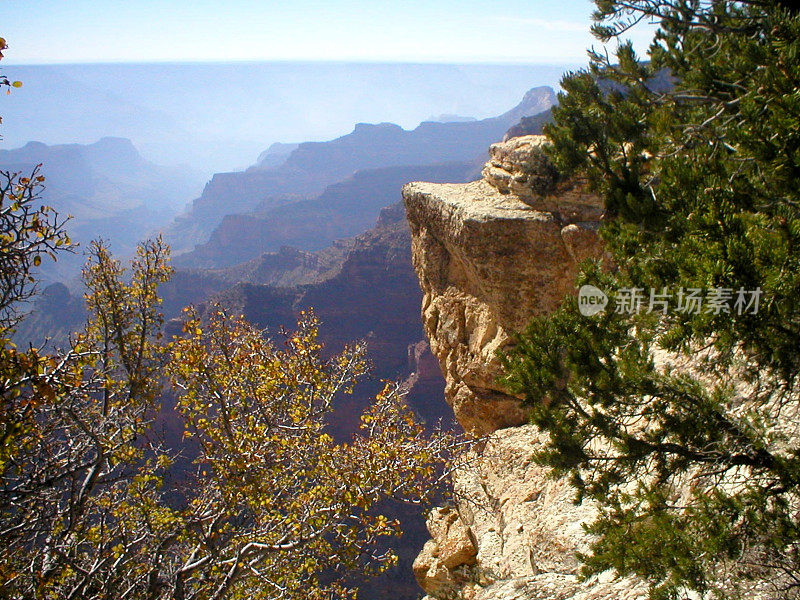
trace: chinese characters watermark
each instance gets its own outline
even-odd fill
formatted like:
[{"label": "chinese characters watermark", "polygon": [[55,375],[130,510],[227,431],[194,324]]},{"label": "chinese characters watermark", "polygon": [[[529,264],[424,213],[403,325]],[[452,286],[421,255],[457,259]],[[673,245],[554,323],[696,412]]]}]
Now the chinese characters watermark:
[{"label": "chinese characters watermark", "polygon": [[[614,297],[613,311],[619,314],[637,314],[641,312],[665,314],[670,311],[688,314],[757,314],[762,294],[760,286],[753,290],[725,288],[685,288],[681,287],[676,290],[665,287],[660,289],[628,288],[620,288]],[[592,285],[584,285],[579,289],[578,304],[581,315],[590,316],[603,312],[609,304],[609,298],[606,293]]]}]

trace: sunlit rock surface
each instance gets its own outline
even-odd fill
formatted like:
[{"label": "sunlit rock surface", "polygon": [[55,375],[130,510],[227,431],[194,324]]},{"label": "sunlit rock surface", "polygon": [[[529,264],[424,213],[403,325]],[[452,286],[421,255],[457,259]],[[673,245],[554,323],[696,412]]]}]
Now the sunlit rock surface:
[{"label": "sunlit rock surface", "polygon": [[[510,333],[523,329],[531,317],[552,311],[573,287],[578,264],[583,258],[599,256],[601,250],[596,232],[601,214],[598,199],[587,192],[579,181],[560,185],[553,195],[538,198],[529,192],[525,200],[513,190],[518,189],[497,176],[466,184],[410,183],[402,190],[412,233],[412,256],[424,295],[422,305],[423,322],[434,354],[439,359],[447,381],[446,396],[463,428],[475,436],[525,422],[525,413],[496,380],[500,372],[496,351],[508,346]],[[493,156],[504,156],[490,171],[508,173],[508,179],[515,180],[516,164],[526,156],[526,146],[518,140],[527,140],[527,149],[539,144],[541,136],[528,136],[492,146]]]}]

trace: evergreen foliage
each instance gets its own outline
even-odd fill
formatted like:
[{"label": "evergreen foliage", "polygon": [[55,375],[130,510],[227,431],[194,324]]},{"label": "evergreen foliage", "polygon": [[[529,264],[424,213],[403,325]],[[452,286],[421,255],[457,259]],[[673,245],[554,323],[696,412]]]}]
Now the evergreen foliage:
[{"label": "evergreen foliage", "polygon": [[539,147],[535,147],[532,151],[530,156],[525,166],[524,172],[526,177],[526,183],[538,196],[545,196],[553,193],[559,181],[559,173],[557,169],[550,158],[543,149]]},{"label": "evergreen foliage", "polygon": [[[800,351],[800,17],[776,3],[681,0],[598,0],[594,33],[604,41],[620,36],[640,20],[653,19],[660,25],[644,62],[623,42],[613,59],[593,51],[589,69],[568,75],[547,134],[552,141],[551,156],[564,176],[586,176],[605,202],[606,219],[601,233],[612,259],[609,264],[585,264],[578,283],[595,285],[611,297],[607,310],[591,317],[579,315],[577,300],[569,298],[555,314],[534,320],[506,361],[508,386],[525,396],[533,409],[533,422],[550,433],[550,443],[536,458],[559,475],[570,475],[580,498],[599,503],[600,515],[590,528],[595,540],[585,559],[585,575],[611,568],[647,579],[654,598],[683,598],[687,590],[734,596],[749,578],[768,578],[780,597],[795,597],[800,586],[800,449],[797,434]],[[701,310],[685,310],[692,289],[707,291]],[[625,300],[632,290],[642,290],[642,311],[627,310]],[[735,304],[740,295],[759,290],[759,305]],[[655,85],[668,74],[670,86]],[[658,300],[669,298],[668,311]]]}]

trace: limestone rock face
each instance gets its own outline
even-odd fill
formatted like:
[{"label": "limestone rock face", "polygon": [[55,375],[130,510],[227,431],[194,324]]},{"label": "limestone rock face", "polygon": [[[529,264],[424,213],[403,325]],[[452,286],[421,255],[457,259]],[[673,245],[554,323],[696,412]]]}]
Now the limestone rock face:
[{"label": "limestone rock face", "polygon": [[[422,306],[423,322],[434,354],[440,361],[446,380],[446,397],[460,423],[468,433],[478,436],[525,422],[526,416],[517,399],[506,392],[496,381],[501,371],[496,351],[509,345],[509,333],[523,329],[531,317],[552,311],[573,287],[578,263],[583,257],[599,255],[600,247],[596,233],[600,213],[597,198],[580,191],[572,190],[566,201],[559,203],[558,198],[541,198],[539,204],[530,198],[525,202],[514,192],[505,193],[485,180],[464,184],[411,183],[404,187],[403,193],[412,234],[412,257],[424,295]],[[520,138],[515,138],[507,144],[517,144]],[[513,157],[513,148],[506,154]],[[513,161],[506,164],[513,170]]]},{"label": "limestone rock face", "polygon": [[594,516],[592,505],[573,505],[573,489],[564,481],[553,481],[531,458],[543,441],[536,429],[526,424],[526,413],[519,401],[496,381],[502,370],[496,352],[511,345],[513,332],[523,329],[532,317],[554,311],[565,294],[573,292],[578,263],[586,257],[598,257],[602,250],[597,234],[601,212],[599,200],[587,192],[582,181],[561,182],[549,196],[540,196],[530,185],[528,158],[543,142],[540,136],[528,136],[493,145],[483,180],[466,184],[410,183],[402,190],[412,235],[412,259],[423,291],[422,312],[425,331],[446,378],[445,397],[460,424],[472,436],[486,436],[455,476],[455,505],[433,510],[427,524],[431,537],[414,563],[415,578],[431,599],[480,600],[564,599],[579,600],[632,600],[645,597],[645,592],[633,582],[608,577],[588,583],[578,583],[576,553],[589,543],[581,524]]},{"label": "limestone rock face", "polygon": [[471,466],[459,471],[455,480],[456,507],[436,508],[428,518],[428,527],[433,539],[428,542],[414,564],[415,576],[430,598],[476,600],[645,600],[647,591],[640,583],[605,573],[581,584],[577,577],[579,566],[574,553],[587,549],[588,539],[581,525],[594,519],[595,509],[590,503],[577,506],[573,503],[574,492],[566,481],[551,480],[543,469],[530,461],[533,451],[543,443],[542,435],[531,425],[502,429],[492,435],[484,446],[467,458]]},{"label": "limestone rock face", "polygon": [[[619,577],[611,570],[580,582],[576,553],[588,551],[591,540],[582,525],[595,520],[597,508],[590,502],[574,505],[574,490],[566,480],[554,480],[532,457],[546,443],[545,435],[526,423],[523,407],[496,381],[501,369],[495,352],[512,344],[512,333],[525,327],[532,317],[555,310],[565,293],[574,292],[574,279],[579,262],[602,253],[597,233],[601,216],[600,204],[581,181],[560,181],[544,195],[531,173],[539,158],[531,158],[544,141],[540,136],[525,136],[494,145],[481,181],[461,185],[413,183],[404,187],[404,199],[412,236],[412,258],[423,292],[422,309],[424,329],[445,376],[445,399],[454,408],[455,417],[468,433],[481,437],[454,475],[453,505],[433,510],[426,524],[431,537],[414,563],[414,574],[430,600],[646,600],[647,588],[640,580]],[[764,600],[769,580],[749,584],[742,597]],[[662,353],[653,358],[666,364],[672,359]]]},{"label": "limestone rock face", "polygon": [[534,198],[532,178],[536,171],[540,151],[546,143],[546,137],[541,135],[527,135],[509,139],[508,141],[491,145],[489,151],[490,159],[485,165],[482,171],[482,175],[489,183],[503,193],[513,192],[523,199]]},{"label": "limestone rock face", "polygon": [[[553,213],[564,224],[598,221],[602,215],[602,206],[597,197],[589,192],[584,181],[574,179],[563,182],[552,182],[551,187],[544,184],[556,174],[548,159],[543,159],[543,148],[547,142],[544,135],[526,135],[491,145],[489,152],[491,158],[484,166],[482,173],[484,179],[503,194],[512,194],[521,201],[538,209]],[[542,191],[542,187],[548,187],[547,191]]]},{"label": "limestone rock face", "polygon": [[413,564],[413,570],[416,578],[421,587],[430,593],[435,593],[439,597],[450,597],[456,595],[459,588],[472,580],[471,567],[476,564],[477,549],[470,530],[453,507],[441,507],[433,510],[427,520],[426,524],[432,539],[427,542]]}]

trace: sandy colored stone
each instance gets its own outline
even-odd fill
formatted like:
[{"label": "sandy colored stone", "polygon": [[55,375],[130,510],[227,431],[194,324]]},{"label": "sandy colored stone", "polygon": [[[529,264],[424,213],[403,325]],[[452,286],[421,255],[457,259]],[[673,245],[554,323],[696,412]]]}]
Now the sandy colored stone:
[{"label": "sandy colored stone", "polygon": [[594,517],[595,509],[587,504],[577,506],[573,503],[574,492],[565,481],[554,481],[548,477],[546,470],[532,462],[533,453],[543,445],[544,439],[532,425],[501,430],[492,435],[484,447],[472,457],[470,467],[459,471],[455,479],[455,492],[462,517],[478,541],[479,571],[491,581],[510,577],[531,576],[546,572],[573,574],[577,572],[578,564],[574,556],[576,551],[586,549],[587,540],[581,524]]},{"label": "sandy colored stone", "polygon": [[[545,438],[531,424],[497,431],[465,458],[469,466],[456,472],[453,489],[458,506],[433,509],[427,523],[432,537],[414,564],[415,575],[430,599],[489,600],[645,600],[647,589],[638,581],[618,578],[612,571],[584,583],[578,581],[579,564],[575,552],[588,550],[589,539],[582,526],[595,518],[596,508],[590,503],[574,505],[574,491],[566,481],[555,481],[548,477],[546,470],[532,461],[532,454],[543,445]],[[454,568],[448,566],[442,547],[445,539],[459,540],[461,527],[474,539],[477,552],[466,570],[462,562]]]},{"label": "sandy colored stone", "polygon": [[421,587],[430,593],[435,593],[439,597],[446,597],[455,589],[459,588],[470,580],[469,567],[475,564],[477,551],[471,532],[453,507],[440,507],[432,510],[427,519],[426,524],[432,539],[428,541],[414,562],[413,569],[416,578]]},{"label": "sandy colored stone", "polygon": [[485,180],[502,193],[513,193],[526,199],[537,197],[532,191],[529,179],[535,164],[535,156],[547,143],[546,137],[542,135],[527,135],[513,138],[506,141],[491,145],[489,150],[490,160],[483,166],[482,175]]},{"label": "sandy colored stone", "polygon": [[483,179],[501,193],[513,195],[522,202],[540,210],[554,213],[565,224],[570,223],[596,221],[601,218],[603,211],[602,205],[598,197],[590,192],[585,181],[576,179],[558,182],[550,192],[543,194],[537,190],[536,179],[541,168],[538,163],[543,148],[548,142],[544,135],[524,135],[491,145],[489,152],[490,158],[483,168],[482,173]]},{"label": "sandy colored stone", "polygon": [[[597,234],[602,212],[598,199],[587,192],[585,181],[561,182],[551,196],[537,196],[527,185],[525,164],[534,148],[544,143],[542,136],[523,136],[493,146],[481,181],[460,185],[411,183],[402,190],[412,234],[412,259],[423,291],[422,318],[433,354],[438,359],[446,380],[445,397],[466,432],[483,437],[453,476],[455,505],[432,510],[427,522],[431,537],[414,563],[414,574],[430,600],[646,600],[648,587],[636,578],[621,578],[612,570],[579,582],[577,553],[588,551],[591,541],[583,525],[595,520],[597,508],[592,503],[574,504],[574,490],[566,480],[554,480],[532,457],[546,444],[546,436],[527,423],[524,407],[497,381],[501,371],[496,352],[511,347],[513,332],[523,329],[533,316],[547,314],[557,307],[566,293],[573,293],[578,265],[583,259],[605,257]],[[769,599],[768,580],[749,584],[744,597],[761,600]]]},{"label": "sandy colored stone", "polygon": [[459,582],[455,574],[438,560],[438,546],[434,540],[428,540],[414,562],[412,567],[417,583],[428,593],[439,599],[452,598],[458,594],[460,588],[469,581]]},{"label": "sandy colored stone", "polygon": [[468,527],[464,523],[455,509],[448,507],[441,507],[435,509],[431,512],[427,521],[427,527],[437,545],[437,557],[446,568],[452,569],[461,565],[474,565],[477,552]]},{"label": "sandy colored stone", "polygon": [[582,225],[577,233],[562,234],[565,225],[559,213],[535,209],[513,194],[503,194],[487,182],[482,180],[467,184],[443,184],[413,183],[405,186],[403,193],[412,234],[412,258],[424,294],[422,306],[423,322],[434,355],[438,358],[446,378],[446,399],[453,408],[457,419],[468,433],[478,436],[526,422],[526,412],[496,379],[502,374],[496,352],[508,347],[511,332],[522,330],[533,316],[547,313],[556,308],[565,294],[573,292],[577,263],[574,258],[591,252],[592,244],[600,245],[593,224]]}]

